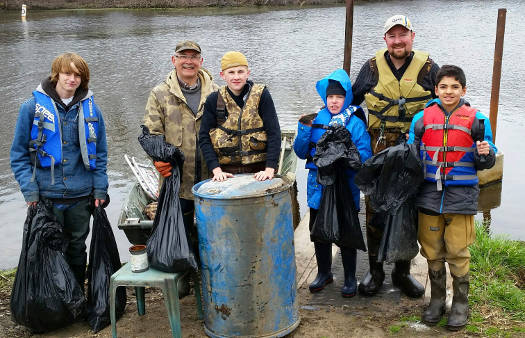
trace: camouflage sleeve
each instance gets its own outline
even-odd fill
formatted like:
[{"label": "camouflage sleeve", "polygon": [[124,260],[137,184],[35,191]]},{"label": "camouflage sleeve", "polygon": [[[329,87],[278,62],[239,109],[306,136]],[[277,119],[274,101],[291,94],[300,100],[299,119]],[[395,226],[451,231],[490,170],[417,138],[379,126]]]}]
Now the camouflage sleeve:
[{"label": "camouflage sleeve", "polygon": [[146,106],[145,110],[146,110],[143,121],[143,124],[148,127],[150,133],[155,134],[164,134],[165,107],[160,103],[157,97],[155,87],[150,93]]}]

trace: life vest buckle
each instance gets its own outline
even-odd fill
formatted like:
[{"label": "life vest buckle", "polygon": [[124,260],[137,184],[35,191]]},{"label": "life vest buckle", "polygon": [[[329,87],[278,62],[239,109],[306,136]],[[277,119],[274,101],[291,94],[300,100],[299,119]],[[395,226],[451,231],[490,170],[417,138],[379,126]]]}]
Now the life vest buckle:
[{"label": "life vest buckle", "polygon": [[407,101],[406,98],[402,97],[401,96],[397,102],[398,104],[398,111],[399,117],[405,117],[406,113],[406,107],[405,105]]}]

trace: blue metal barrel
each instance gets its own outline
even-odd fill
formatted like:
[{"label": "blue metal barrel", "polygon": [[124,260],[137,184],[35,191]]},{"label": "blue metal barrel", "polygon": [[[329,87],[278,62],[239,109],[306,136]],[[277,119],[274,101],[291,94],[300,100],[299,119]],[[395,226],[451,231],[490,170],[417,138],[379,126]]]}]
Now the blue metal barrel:
[{"label": "blue metal barrel", "polygon": [[280,178],[260,182],[255,180],[252,175],[237,175],[224,182],[203,181],[193,187],[199,242],[203,294],[205,333],[212,337],[280,337],[292,332],[299,324],[298,305],[296,297],[296,270],[293,237],[292,208],[289,190],[291,184]]}]

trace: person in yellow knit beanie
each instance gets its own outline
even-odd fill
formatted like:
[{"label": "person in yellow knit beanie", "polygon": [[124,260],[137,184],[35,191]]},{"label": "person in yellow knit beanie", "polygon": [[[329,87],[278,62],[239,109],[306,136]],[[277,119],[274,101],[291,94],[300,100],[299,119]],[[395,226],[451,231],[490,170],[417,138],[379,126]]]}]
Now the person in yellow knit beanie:
[{"label": "person in yellow knit beanie", "polygon": [[272,179],[277,168],[281,143],[280,128],[274,104],[271,96],[265,85],[255,83],[249,80],[250,71],[247,58],[239,51],[229,51],[221,58],[221,69],[220,76],[227,83],[217,91],[210,94],[205,102],[203,116],[199,136],[199,144],[208,167],[213,172],[213,181],[225,181],[234,174],[253,173],[256,179],[262,181],[268,179]]}]

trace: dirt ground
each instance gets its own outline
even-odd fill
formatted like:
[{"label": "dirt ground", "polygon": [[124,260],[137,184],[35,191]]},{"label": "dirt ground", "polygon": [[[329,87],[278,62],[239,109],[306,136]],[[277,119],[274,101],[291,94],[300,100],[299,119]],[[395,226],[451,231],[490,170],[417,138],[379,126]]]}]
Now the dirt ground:
[{"label": "dirt ground", "polygon": [[[363,297],[359,295],[350,299],[342,298],[340,292],[343,279],[343,268],[339,252],[334,245],[332,269],[335,281],[321,292],[312,294],[308,291],[308,284],[314,279],[317,270],[312,244],[309,239],[308,219],[306,216],[295,231],[294,241],[296,261],[297,301],[299,306],[300,324],[289,337],[388,337],[392,336],[413,337],[469,337],[469,333],[464,330],[453,333],[440,326],[430,327],[420,323],[418,319],[430,296],[429,287],[424,297],[417,299],[411,299],[401,294],[399,290],[393,287],[390,276],[392,264],[385,264],[386,279],[378,294],[373,297]],[[146,337],[171,337],[171,331],[161,290],[150,288],[146,288],[146,315],[138,316],[133,288],[127,288],[128,302],[124,314],[117,323],[118,337]],[[80,321],[65,328],[42,335],[32,335],[27,329],[12,322],[10,311],[10,296],[12,283],[0,274],[0,315],[0,337],[111,337],[111,328],[107,327],[96,334],[91,331],[87,322]],[[205,337],[204,321],[197,318],[195,297],[189,295],[180,300],[181,325],[183,337]],[[413,276],[426,286],[428,283],[426,261],[419,255],[413,260],[411,271]],[[356,276],[360,281],[368,268],[368,258],[366,253],[358,251]],[[447,303],[450,308],[451,295],[448,295]],[[513,336],[518,336],[525,331],[520,331]],[[489,323],[491,318],[485,318]]]},{"label": "dirt ground", "polygon": [[[423,300],[412,300],[390,291],[387,284],[383,296],[368,298],[358,296],[351,299],[344,299],[338,296],[339,287],[337,282],[327,288],[325,294],[311,295],[305,286],[299,289],[297,295],[300,307],[300,325],[289,337],[380,337],[391,336],[392,327],[401,327],[397,334],[405,337],[450,336],[448,332],[441,328],[429,328],[416,322],[407,324],[399,319],[404,317],[408,318],[419,314],[422,308]],[[133,288],[127,288],[128,301],[124,315],[117,323],[118,336],[123,337],[171,337],[171,332],[161,291],[156,289],[146,289],[146,314],[140,317],[137,313]],[[0,290],[0,337],[111,337],[111,328],[107,327],[98,333],[93,333],[86,322],[77,322],[65,328],[41,335],[32,335],[29,330],[12,322],[10,317],[9,306],[10,297],[9,290]],[[195,298],[191,295],[181,299],[181,324],[183,337],[206,337],[204,330],[204,322],[197,318]],[[464,332],[452,336],[465,336]]]}]

